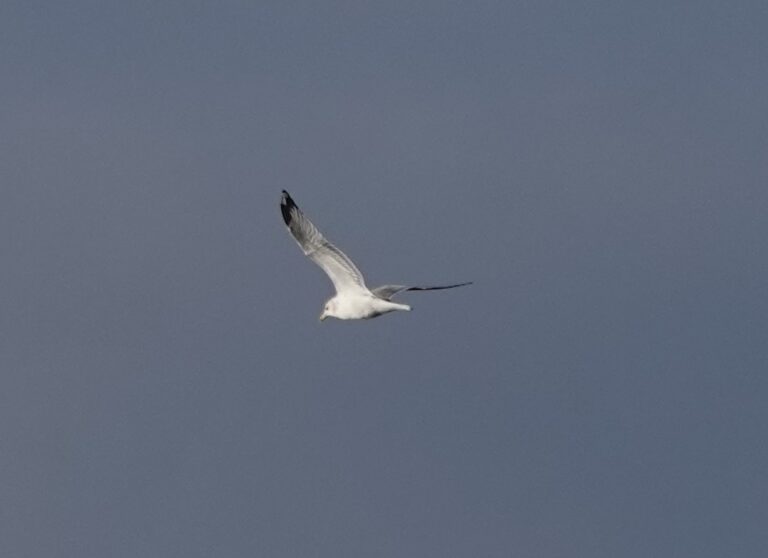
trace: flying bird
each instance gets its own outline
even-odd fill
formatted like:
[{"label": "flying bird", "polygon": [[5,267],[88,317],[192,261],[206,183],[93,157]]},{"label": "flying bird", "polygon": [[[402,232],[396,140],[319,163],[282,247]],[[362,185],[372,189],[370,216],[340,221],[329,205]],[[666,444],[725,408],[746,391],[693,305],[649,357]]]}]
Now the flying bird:
[{"label": "flying bird", "polygon": [[422,291],[448,289],[472,284],[468,282],[441,286],[421,286],[385,285],[369,290],[366,285],[362,274],[349,257],[326,239],[309,219],[303,214],[287,191],[283,190],[281,200],[281,212],[286,226],[304,253],[326,273],[335,287],[336,294],[327,301],[319,317],[320,322],[329,317],[345,320],[369,319],[394,311],[410,311],[412,306],[391,301],[393,296],[406,291]]}]

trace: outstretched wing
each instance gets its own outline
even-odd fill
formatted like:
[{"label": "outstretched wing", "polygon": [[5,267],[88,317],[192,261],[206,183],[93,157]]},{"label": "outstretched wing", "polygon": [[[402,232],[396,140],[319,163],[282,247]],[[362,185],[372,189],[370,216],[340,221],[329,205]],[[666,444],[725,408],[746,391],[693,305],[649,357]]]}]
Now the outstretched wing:
[{"label": "outstretched wing", "polygon": [[472,282],[464,282],[464,283],[442,286],[430,286],[426,287],[395,285],[385,285],[372,289],[371,292],[376,296],[385,300],[389,300],[394,296],[405,291],[419,291],[438,290],[455,288],[472,284]]},{"label": "outstretched wing", "polygon": [[290,232],[305,254],[324,270],[332,282],[337,292],[348,291],[361,291],[368,292],[362,274],[351,260],[340,250],[327,240],[323,236],[313,224],[300,210],[286,190],[282,190],[281,211],[284,220]]}]

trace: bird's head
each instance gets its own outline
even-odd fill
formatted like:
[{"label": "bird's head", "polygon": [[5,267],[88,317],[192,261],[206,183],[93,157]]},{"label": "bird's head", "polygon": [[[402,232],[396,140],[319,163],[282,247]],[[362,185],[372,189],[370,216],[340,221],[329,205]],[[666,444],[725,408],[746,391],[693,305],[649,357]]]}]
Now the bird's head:
[{"label": "bird's head", "polygon": [[319,319],[322,323],[326,318],[331,317],[335,317],[336,313],[336,303],[333,298],[328,300],[325,304],[323,309],[319,317]]}]

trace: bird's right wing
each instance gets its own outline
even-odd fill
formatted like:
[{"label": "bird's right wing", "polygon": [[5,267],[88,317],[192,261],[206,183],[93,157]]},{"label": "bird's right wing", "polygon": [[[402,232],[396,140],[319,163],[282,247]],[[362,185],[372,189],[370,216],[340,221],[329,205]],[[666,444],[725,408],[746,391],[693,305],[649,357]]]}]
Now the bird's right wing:
[{"label": "bird's right wing", "polygon": [[372,289],[371,292],[376,296],[385,300],[389,300],[394,296],[405,291],[419,291],[438,290],[454,288],[472,284],[472,282],[465,282],[463,283],[441,286],[434,286],[422,287],[414,286],[392,285],[385,285]]},{"label": "bird's right wing", "polygon": [[310,220],[302,213],[286,190],[282,190],[281,211],[284,221],[293,237],[307,256],[323,269],[333,283],[337,293],[353,291],[368,292],[362,274],[351,260],[340,250],[327,240],[323,236]]}]

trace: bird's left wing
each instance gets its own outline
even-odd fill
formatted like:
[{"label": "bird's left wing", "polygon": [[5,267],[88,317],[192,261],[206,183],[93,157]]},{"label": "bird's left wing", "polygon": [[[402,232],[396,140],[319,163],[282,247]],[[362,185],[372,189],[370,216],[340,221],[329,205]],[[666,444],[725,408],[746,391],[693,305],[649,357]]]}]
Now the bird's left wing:
[{"label": "bird's left wing", "polygon": [[353,291],[368,292],[362,274],[348,256],[323,237],[320,232],[315,226],[300,210],[286,190],[282,190],[281,211],[284,221],[290,232],[305,254],[323,269],[333,283],[337,293]]}]

